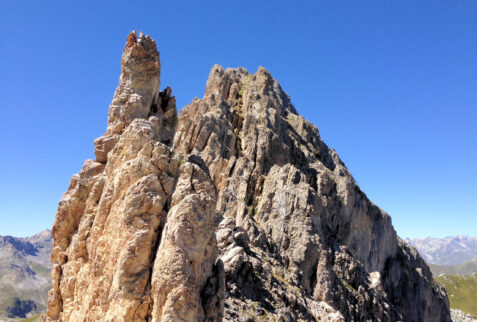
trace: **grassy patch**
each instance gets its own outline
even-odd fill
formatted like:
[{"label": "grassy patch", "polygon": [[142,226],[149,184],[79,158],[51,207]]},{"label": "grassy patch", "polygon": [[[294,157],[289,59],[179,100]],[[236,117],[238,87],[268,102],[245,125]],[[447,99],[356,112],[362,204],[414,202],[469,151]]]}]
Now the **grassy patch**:
[{"label": "grassy patch", "polygon": [[34,271],[38,274],[44,276],[48,278],[50,278],[51,269],[43,265],[33,262],[27,264],[32,268],[33,272]]},{"label": "grassy patch", "polygon": [[352,286],[348,283],[344,281],[343,280],[343,285],[351,291],[357,292],[357,290]]},{"label": "grassy patch", "polygon": [[439,285],[444,286],[448,294],[451,308],[455,309],[459,309],[467,313],[477,316],[477,272],[471,276],[447,275],[442,275],[435,277],[435,279]]},{"label": "grassy patch", "polygon": [[282,276],[274,272],[272,272],[273,279],[274,277],[278,282],[282,284],[287,285],[288,283]]},{"label": "grassy patch", "polygon": [[19,319],[19,321],[26,322],[32,322],[39,321],[41,316],[41,314],[40,314],[27,318],[23,319]]}]

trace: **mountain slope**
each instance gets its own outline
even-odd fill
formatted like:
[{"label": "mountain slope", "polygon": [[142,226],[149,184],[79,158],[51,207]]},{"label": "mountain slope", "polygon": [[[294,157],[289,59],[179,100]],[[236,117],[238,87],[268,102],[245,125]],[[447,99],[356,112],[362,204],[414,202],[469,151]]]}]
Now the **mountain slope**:
[{"label": "mountain slope", "polygon": [[314,320],[451,321],[446,293],[433,282],[431,272],[416,250],[397,237],[388,214],[368,200],[336,153],[322,141],[317,128],[300,116],[276,80],[263,67],[251,75],[244,68],[226,69],[216,65],[211,69],[203,100],[196,99],[177,114],[170,88],[159,91],[160,62],[155,42],[147,36],[133,32],[128,37],[122,58],[120,83],[110,106],[106,133],[95,141],[96,160],[87,160],[79,174],[74,175],[58,209],[53,229],[54,249],[52,256],[53,287],[49,294],[47,313],[43,320],[109,320],[113,319],[166,321],[269,320]]},{"label": "mountain slope", "polygon": [[51,286],[50,268],[51,270],[50,257],[53,242],[49,230],[44,231],[31,237],[23,238],[19,238],[8,236],[0,236],[0,314],[11,317],[24,317],[28,314],[38,313],[45,310],[47,301],[47,291]]},{"label": "mountain slope", "polygon": [[434,275],[437,276],[441,274],[454,275],[471,275],[477,272],[477,257],[473,259],[473,260],[456,265],[448,266],[443,265],[429,264],[429,266]]},{"label": "mountain slope", "polygon": [[457,265],[473,259],[477,257],[477,237],[465,236],[450,236],[443,238],[434,238],[430,237],[423,239],[406,239],[407,243],[417,248],[423,258],[430,264],[447,265]]},{"label": "mountain slope", "polygon": [[459,309],[467,313],[477,316],[477,274],[470,276],[443,275],[436,277],[436,281],[440,284],[444,286],[448,294],[450,302],[451,307],[455,309]]}]

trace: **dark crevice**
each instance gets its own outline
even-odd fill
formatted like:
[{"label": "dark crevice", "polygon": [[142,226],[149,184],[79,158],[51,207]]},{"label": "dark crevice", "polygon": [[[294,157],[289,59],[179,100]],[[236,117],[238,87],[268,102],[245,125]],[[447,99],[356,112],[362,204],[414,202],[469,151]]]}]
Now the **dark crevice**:
[{"label": "dark crevice", "polygon": [[[152,294],[152,279],[155,262],[160,245],[162,237],[163,230],[167,222],[168,212],[169,214],[170,209],[172,196],[175,191],[177,181],[177,177],[174,183],[174,185],[167,199],[162,211],[165,214],[160,225],[158,227],[155,233],[157,236],[152,248],[150,264],[150,268],[148,281],[146,287],[149,287]],[[151,302],[149,306],[149,311],[147,315],[147,321],[152,321],[152,310],[154,303],[154,299],[151,293]],[[163,184],[159,181],[161,185],[161,189]]]},{"label": "dark crevice", "polygon": [[[153,245],[151,255],[151,259],[150,272],[148,282],[147,286],[148,285],[150,285],[152,289],[152,280],[153,270],[158,250],[160,245],[160,241],[162,237],[162,232],[165,225],[166,220],[167,216],[166,216],[161,224],[158,228],[156,233],[157,237]],[[168,212],[168,208],[163,210],[167,213]]]},{"label": "dark crevice", "polygon": [[199,300],[205,314],[205,318],[204,321],[221,321],[224,313],[224,303],[225,283],[225,279],[224,264],[219,258],[212,268],[212,274],[208,278],[204,286],[200,291],[200,296]]},{"label": "dark crevice", "polygon": [[254,173],[257,167],[258,141],[258,135],[256,132],[254,148],[255,146],[255,148],[253,152],[253,167],[250,172],[247,182],[246,202],[247,206],[252,206],[254,201],[256,182],[254,175]]},{"label": "dark crevice", "polygon": [[188,161],[194,164],[195,164],[201,169],[210,177],[209,169],[203,160],[203,159],[196,155],[191,155],[188,157]]},{"label": "dark crevice", "polygon": [[160,106],[164,112],[165,112],[169,103],[169,101],[171,98],[171,91],[170,87],[167,87],[166,89],[160,92],[159,93],[159,100]]},{"label": "dark crevice", "polygon": [[150,108],[149,114],[148,117],[152,116],[153,115],[157,114],[158,108],[156,101],[156,97],[155,95],[151,103]]},{"label": "dark crevice", "polygon": [[237,160],[236,158],[233,162],[233,164],[231,168],[230,167],[229,176],[230,178],[233,174],[237,161]]}]

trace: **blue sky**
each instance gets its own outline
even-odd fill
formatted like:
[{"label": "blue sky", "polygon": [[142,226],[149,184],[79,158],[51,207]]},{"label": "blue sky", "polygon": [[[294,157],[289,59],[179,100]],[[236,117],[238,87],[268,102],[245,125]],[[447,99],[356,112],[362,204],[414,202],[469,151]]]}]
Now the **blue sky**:
[{"label": "blue sky", "polygon": [[202,95],[210,68],[215,63],[231,67],[243,66],[253,73],[261,65],[267,68],[290,96],[298,112],[317,125],[325,142],[337,151],[370,199],[390,214],[397,232],[403,237],[443,236],[460,234],[477,235],[477,1],[240,1],[110,1],[0,1],[0,147],[0,235],[26,236],[52,226],[59,199],[67,188],[71,174],[79,172],[85,159],[93,157],[93,140],[105,131],[108,107],[119,79],[121,54],[128,32],[134,29],[151,35],[157,41],[162,63],[162,86],[172,86],[179,108]]}]

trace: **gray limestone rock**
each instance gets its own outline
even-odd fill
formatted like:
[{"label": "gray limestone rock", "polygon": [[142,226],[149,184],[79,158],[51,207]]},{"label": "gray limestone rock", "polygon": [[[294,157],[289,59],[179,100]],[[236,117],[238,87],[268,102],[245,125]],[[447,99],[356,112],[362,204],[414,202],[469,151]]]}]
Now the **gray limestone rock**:
[{"label": "gray limestone rock", "polygon": [[446,293],[434,283],[428,267],[416,252],[398,238],[392,226],[390,217],[366,197],[334,150],[330,149],[321,139],[317,128],[298,115],[288,96],[266,69],[260,67],[254,75],[241,68],[225,69],[216,65],[211,70],[203,100],[196,99],[180,112],[173,150],[180,155],[198,155],[205,161],[218,192],[216,211],[221,219],[216,230],[220,259],[224,262],[226,283],[225,318],[232,320],[262,316],[270,319],[309,320],[315,319],[409,321],[450,321],[450,315]]}]

